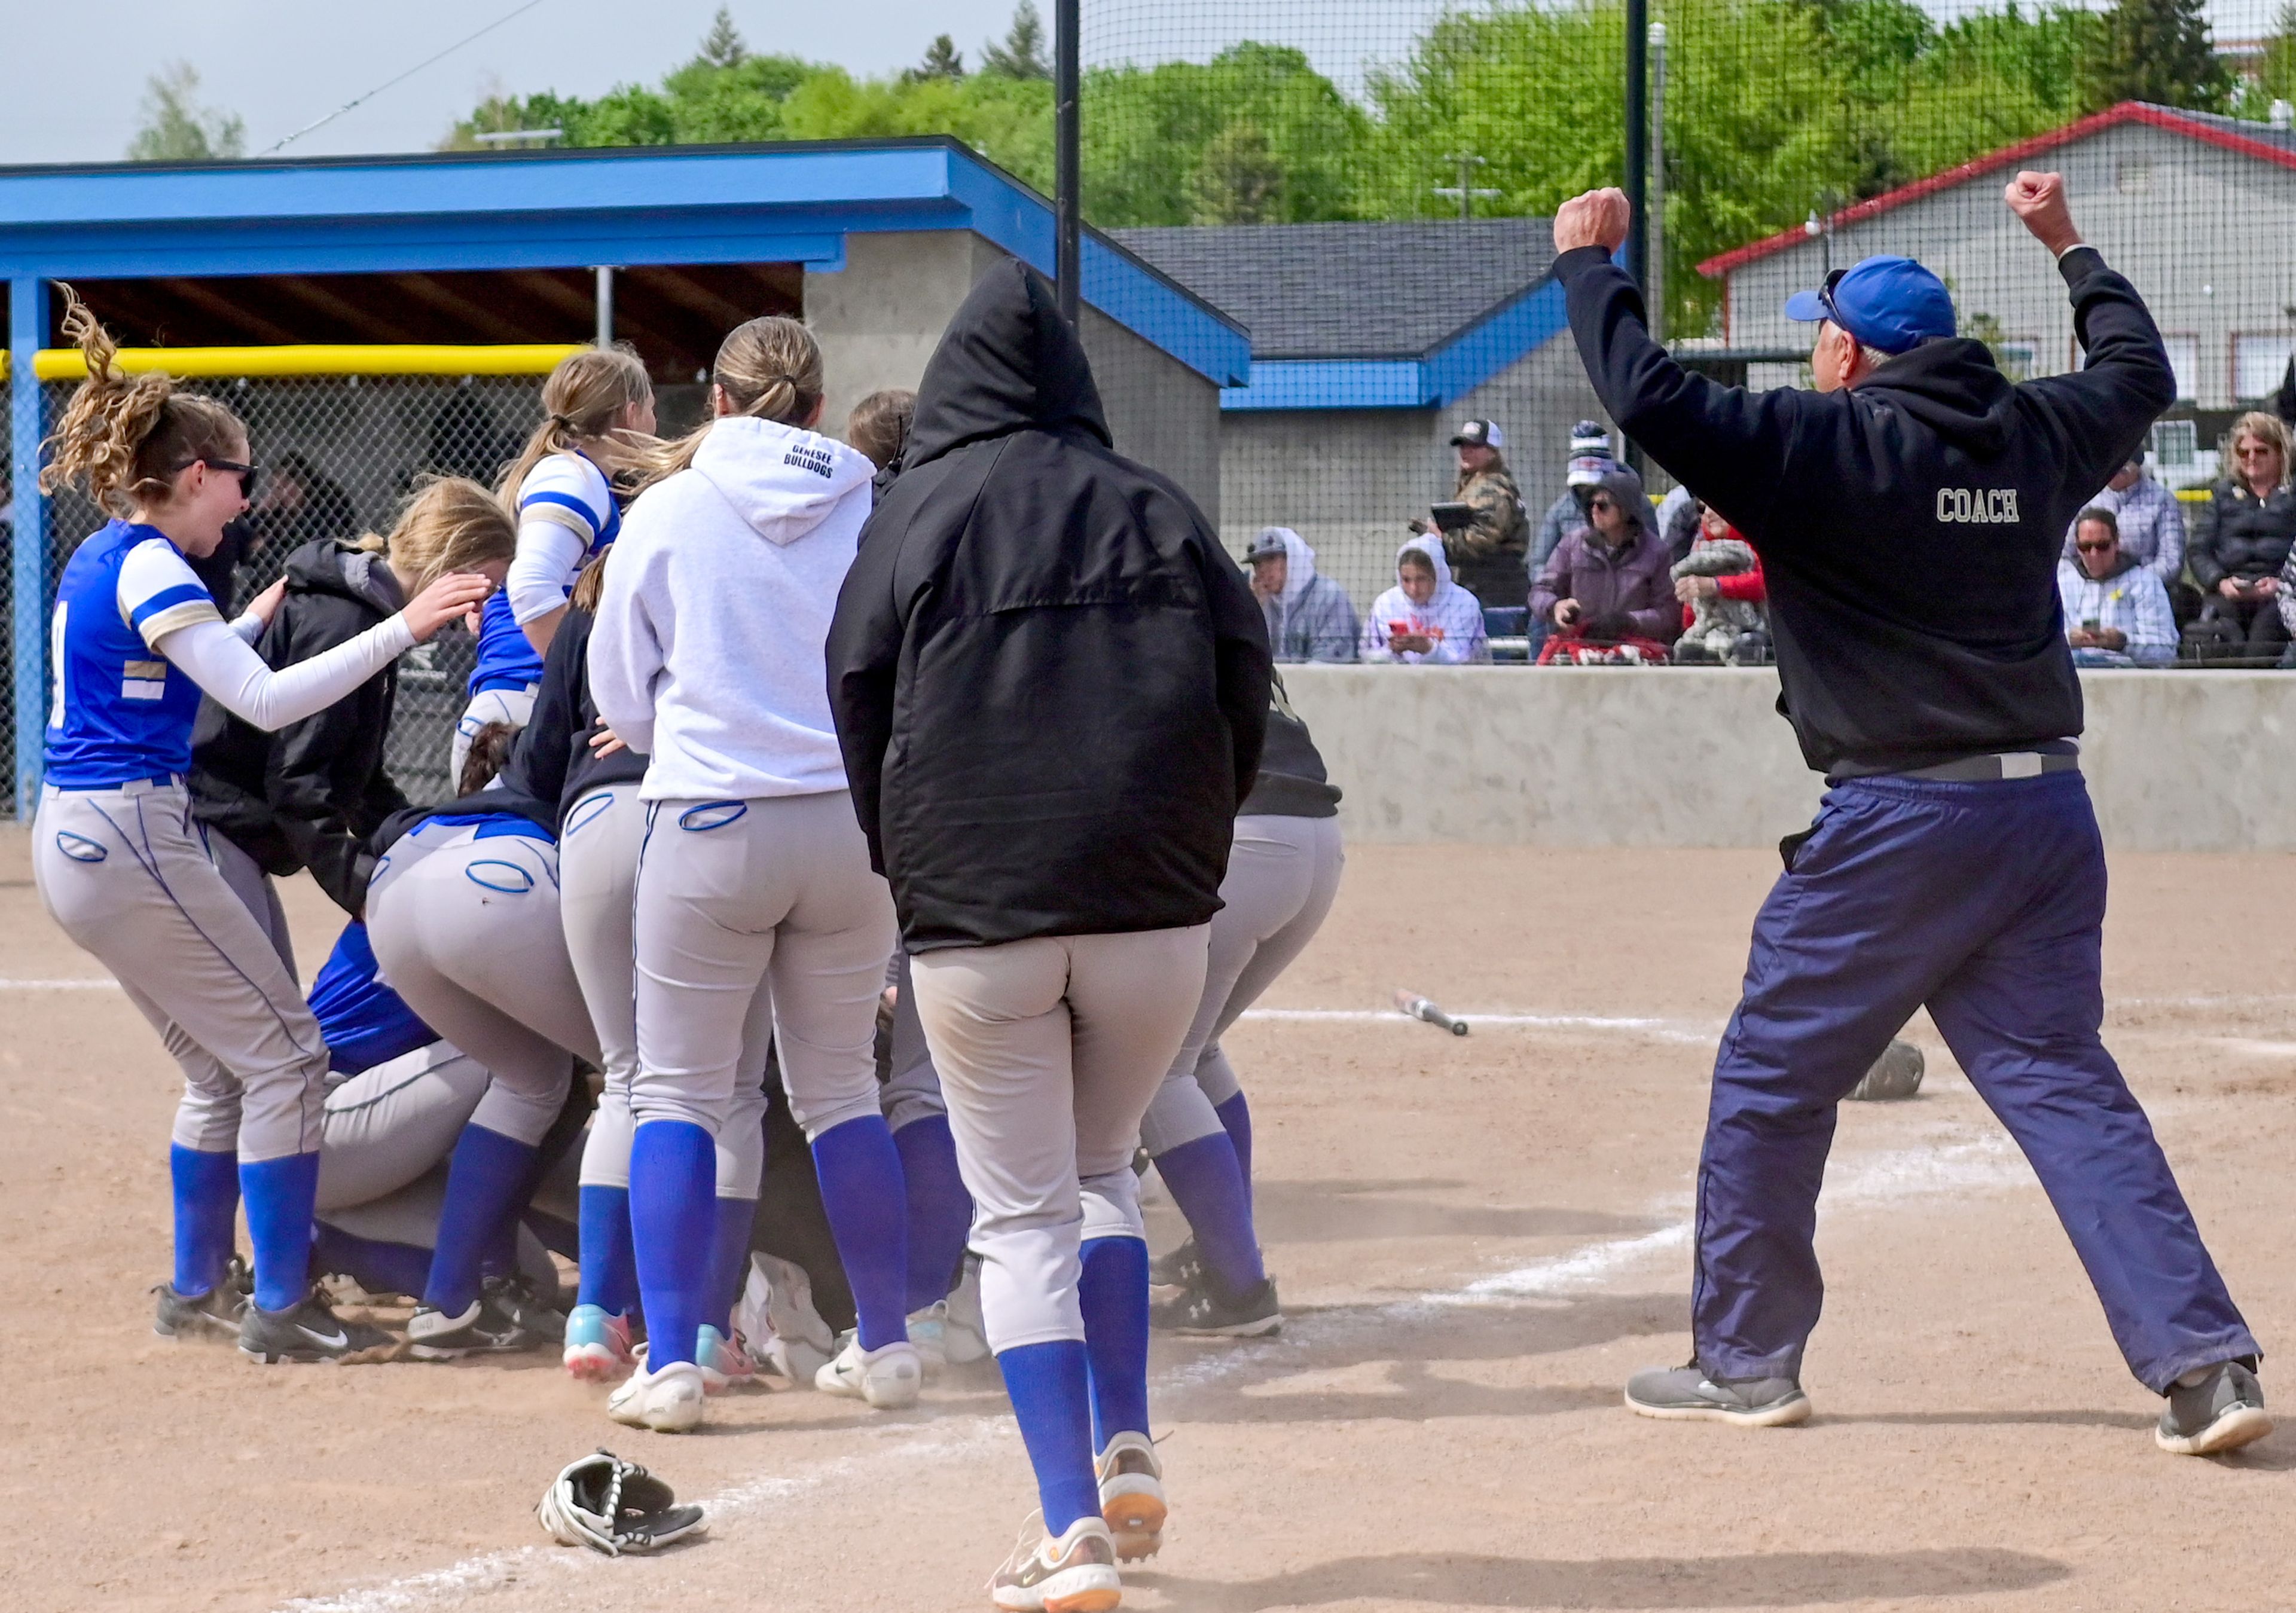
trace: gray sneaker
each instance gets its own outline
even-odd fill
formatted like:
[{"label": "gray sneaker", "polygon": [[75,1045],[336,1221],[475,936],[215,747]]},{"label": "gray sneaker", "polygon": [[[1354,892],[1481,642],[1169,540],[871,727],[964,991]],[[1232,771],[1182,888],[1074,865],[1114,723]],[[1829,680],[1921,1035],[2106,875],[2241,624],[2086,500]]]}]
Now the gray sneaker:
[{"label": "gray sneaker", "polygon": [[2163,1451],[2180,1455],[2210,1455],[2232,1451],[2266,1437],[2273,1429],[2255,1373],[2241,1362],[2228,1361],[2210,1368],[2199,1385],[2188,1388],[2173,1384],[2166,1395],[2167,1405],[2156,1427],[2156,1442]]},{"label": "gray sneaker", "polygon": [[1811,1414],[1810,1403],[1795,1379],[1780,1377],[1725,1383],[1714,1381],[1695,1362],[1678,1369],[1652,1369],[1631,1377],[1624,1396],[1629,1411],[1655,1419],[1716,1421],[1744,1427],[1770,1427],[1800,1423]]}]

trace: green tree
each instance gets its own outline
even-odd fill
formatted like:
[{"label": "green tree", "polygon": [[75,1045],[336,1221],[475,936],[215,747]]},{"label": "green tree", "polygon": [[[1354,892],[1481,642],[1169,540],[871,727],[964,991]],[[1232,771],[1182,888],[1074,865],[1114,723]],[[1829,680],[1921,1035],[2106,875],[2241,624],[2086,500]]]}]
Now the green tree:
[{"label": "green tree", "polygon": [[201,76],[192,65],[179,59],[148,78],[142,105],[142,123],[126,151],[130,160],[162,162],[236,159],[244,155],[244,123],[236,114],[197,103]]},{"label": "green tree", "polygon": [[698,62],[722,69],[737,67],[749,55],[747,46],[734,24],[729,10],[722,5],[715,14],[710,29],[702,41],[697,57]]},{"label": "green tree", "polygon": [[919,66],[905,76],[912,82],[962,79],[965,75],[962,55],[954,45],[952,36],[945,33],[936,37],[929,46]]},{"label": "green tree", "polygon": [[981,50],[982,72],[1016,79],[1050,79],[1053,71],[1046,55],[1045,29],[1034,0],[1020,0],[1004,42],[985,44]]},{"label": "green tree", "polygon": [[1255,122],[1231,123],[1209,141],[1185,187],[1190,222],[1199,225],[1260,225],[1283,221],[1287,175],[1283,162],[1273,149],[1265,132]]},{"label": "green tree", "polygon": [[2202,111],[2224,111],[2232,94],[2231,75],[2215,52],[2202,0],[2119,0],[2103,19],[2103,37],[2087,61],[2087,79],[2090,100],[2098,106],[2132,100]]}]

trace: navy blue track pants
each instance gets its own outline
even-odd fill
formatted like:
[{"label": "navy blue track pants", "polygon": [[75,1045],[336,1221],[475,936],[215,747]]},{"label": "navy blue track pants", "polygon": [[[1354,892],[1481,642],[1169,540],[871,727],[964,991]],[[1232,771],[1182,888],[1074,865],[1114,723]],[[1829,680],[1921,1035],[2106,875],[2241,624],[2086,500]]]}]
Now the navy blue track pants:
[{"label": "navy blue track pants", "polygon": [[2075,1245],[2131,1371],[2156,1392],[2192,1368],[2258,1352],[2213,1264],[2144,1112],[2102,1042],[2101,938],[2107,884],[2102,845],[2082,775],[2070,771],[1990,783],[1949,783],[1892,777],[1850,781],[1828,790],[1813,829],[1757,916],[1742,1001],[1720,1044],[1700,1176],[1693,1322],[1699,1364],[1718,1380],[1796,1375],[1824,1294],[1813,1246],[1816,1208],[1840,1102],[1916,1008],[1926,1005],[1958,1062],[2026,1155]]}]

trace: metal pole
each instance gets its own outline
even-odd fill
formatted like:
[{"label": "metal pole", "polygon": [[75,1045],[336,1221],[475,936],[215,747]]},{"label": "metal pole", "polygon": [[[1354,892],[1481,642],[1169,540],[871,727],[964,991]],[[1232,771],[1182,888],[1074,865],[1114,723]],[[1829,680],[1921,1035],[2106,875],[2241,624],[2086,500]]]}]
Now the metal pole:
[{"label": "metal pole", "polygon": [[595,330],[594,345],[603,348],[611,346],[614,339],[614,317],[615,269],[610,266],[599,266],[594,268]]},{"label": "metal pole", "polygon": [[1647,287],[1648,326],[1652,340],[1664,344],[1666,318],[1665,285],[1665,109],[1667,81],[1667,29],[1664,23],[1651,24],[1647,35],[1651,54],[1651,91]]},{"label": "metal pole", "polygon": [[1625,266],[1637,286],[1647,291],[1647,143],[1649,125],[1646,61],[1649,26],[1647,0],[1626,0],[1625,190],[1633,210]]},{"label": "metal pole", "polygon": [[39,277],[18,277],[10,282],[10,386],[12,436],[12,662],[16,810],[20,822],[28,822],[36,811],[43,771],[43,736],[45,729],[47,502],[38,485],[44,421],[36,355],[45,340],[49,322],[48,282]]},{"label": "metal pole", "polygon": [[1080,0],[1056,0],[1054,90],[1056,108],[1055,151],[1056,295],[1059,310],[1073,324],[1078,317],[1080,265]]}]

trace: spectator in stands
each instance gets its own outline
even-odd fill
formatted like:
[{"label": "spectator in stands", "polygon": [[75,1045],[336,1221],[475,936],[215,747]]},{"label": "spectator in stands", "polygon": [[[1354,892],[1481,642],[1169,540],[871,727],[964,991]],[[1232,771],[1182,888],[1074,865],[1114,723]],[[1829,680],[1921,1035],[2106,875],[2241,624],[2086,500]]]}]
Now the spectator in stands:
[{"label": "spectator in stands", "polygon": [[2287,424],[2271,413],[2252,412],[2241,416],[2231,434],[2234,474],[2216,485],[2210,501],[2198,510],[2188,548],[2188,563],[2207,600],[2197,628],[2201,641],[2218,651],[2246,651],[2246,659],[2277,655],[2292,637],[2283,616],[2283,573],[2296,539],[2296,491],[2289,487],[2290,433]]},{"label": "spectator in stands", "polygon": [[258,564],[267,557],[275,569],[295,549],[310,541],[356,539],[360,534],[360,523],[352,501],[341,486],[317,470],[306,454],[292,451],[281,454],[267,469],[250,515],[254,530],[249,561]]},{"label": "spectator in stands", "polygon": [[1403,544],[1397,557],[1398,585],[1378,595],[1361,629],[1361,659],[1365,661],[1416,664],[1456,664],[1490,660],[1480,602],[1452,579],[1442,544],[1431,536],[1418,536]]},{"label": "spectator in stands", "polygon": [[1681,631],[1682,618],[1663,544],[1653,528],[1654,514],[1639,477],[1621,466],[1606,472],[1588,504],[1588,523],[1566,536],[1540,574],[1530,601],[1533,618],[1549,623],[1556,635],[1599,643],[1641,643],[1661,648],[1670,645]]},{"label": "spectator in stands", "polygon": [[867,457],[881,473],[904,452],[915,412],[916,394],[906,389],[883,389],[866,395],[849,414],[845,436],[849,445]]},{"label": "spectator in stands", "polygon": [[2166,587],[2158,574],[2125,552],[2115,512],[2100,504],[2083,510],[2074,521],[2076,560],[2060,561],[2058,581],[2069,641],[2076,665],[2086,667],[2160,666],[2174,659],[2178,635]]},{"label": "spectator in stands", "polygon": [[1603,476],[1617,466],[1609,436],[1598,420],[1582,420],[1573,427],[1564,490],[1546,510],[1529,558],[1529,577],[1535,577],[1543,569],[1556,547],[1570,532],[1587,525],[1587,507]]},{"label": "spectator in stands", "polygon": [[1677,564],[1686,558],[1702,536],[1702,507],[1685,486],[1678,484],[1658,503],[1654,528],[1664,544],[1670,564]]},{"label": "spectator in stands", "polygon": [[[2090,506],[2112,512],[2116,518],[2120,558],[2152,573],[2172,594],[2181,580],[2185,561],[2186,534],[2183,508],[2175,495],[2146,474],[2140,451],[2117,472]],[[2077,561],[2078,521],[2067,532],[2062,558],[2069,562]]]},{"label": "spectator in stands", "polygon": [[1693,504],[1698,520],[1697,536],[1670,567],[1674,593],[1683,610],[1683,635],[1676,647],[1676,660],[1685,663],[1718,661],[1731,665],[1764,662],[1769,659],[1766,582],[1759,556],[1730,522],[1710,505]]},{"label": "spectator in stands", "polygon": [[1450,440],[1457,454],[1458,479],[1453,499],[1470,507],[1471,519],[1468,526],[1442,533],[1431,517],[1409,523],[1415,535],[1439,536],[1458,585],[1490,606],[1519,606],[1523,595],[1529,542],[1528,520],[1520,490],[1504,462],[1505,436],[1497,423],[1485,420],[1468,420]]},{"label": "spectator in stands", "polygon": [[1280,663],[1354,661],[1357,658],[1358,620],[1345,589],[1333,580],[1316,572],[1315,551],[1292,529],[1270,526],[1255,536],[1244,555],[1251,572],[1250,587],[1263,611],[1274,659]]}]

